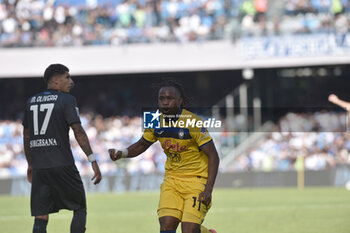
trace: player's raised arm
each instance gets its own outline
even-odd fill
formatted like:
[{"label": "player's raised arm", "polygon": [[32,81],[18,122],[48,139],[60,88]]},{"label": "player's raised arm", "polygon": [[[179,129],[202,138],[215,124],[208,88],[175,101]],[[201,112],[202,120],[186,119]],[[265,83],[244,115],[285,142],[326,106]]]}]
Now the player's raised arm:
[{"label": "player's raised arm", "polygon": [[80,123],[75,123],[71,125],[71,127],[74,131],[74,135],[77,141],[81,148],[87,156],[89,161],[90,163],[91,161],[93,172],[94,170],[94,175],[92,179],[90,180],[94,180],[95,178],[94,184],[98,184],[101,181],[102,177],[99,167],[93,155],[89,141],[85,131],[81,125]]},{"label": "player's raised arm", "polygon": [[148,149],[153,143],[147,141],[143,138],[140,139],[140,140],[135,143],[131,145],[126,149],[119,150],[115,149],[110,149],[108,150],[110,157],[113,161],[115,161],[122,158],[131,158],[135,157],[139,155]]},{"label": "player's raised arm", "polygon": [[328,99],[330,102],[335,104],[350,112],[350,102],[347,102],[340,99],[334,94],[330,94],[332,95],[329,95]]},{"label": "player's raised arm", "polygon": [[219,157],[217,151],[213,142],[211,142],[206,145],[201,148],[201,149],[208,157],[208,175],[206,187],[202,193],[200,193],[199,198],[205,205],[209,205],[209,204],[211,200],[211,195],[215,182],[216,177],[217,175],[219,164]]}]

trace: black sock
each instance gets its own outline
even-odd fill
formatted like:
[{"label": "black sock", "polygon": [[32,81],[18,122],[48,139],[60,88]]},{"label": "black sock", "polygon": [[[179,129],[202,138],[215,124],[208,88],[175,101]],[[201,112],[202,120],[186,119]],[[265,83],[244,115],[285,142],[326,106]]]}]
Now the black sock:
[{"label": "black sock", "polygon": [[43,219],[37,218],[35,218],[33,229],[33,233],[46,233],[46,228],[48,221]]},{"label": "black sock", "polygon": [[86,229],[85,227],[86,223],[86,209],[79,209],[74,211],[74,215],[71,224],[71,233],[84,233]]}]

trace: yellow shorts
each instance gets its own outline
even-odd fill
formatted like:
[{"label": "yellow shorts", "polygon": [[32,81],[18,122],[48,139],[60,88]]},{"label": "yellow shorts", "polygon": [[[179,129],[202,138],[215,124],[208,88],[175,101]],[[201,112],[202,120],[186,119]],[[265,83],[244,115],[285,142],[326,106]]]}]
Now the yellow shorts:
[{"label": "yellow shorts", "polygon": [[200,224],[202,223],[206,214],[210,208],[212,203],[207,206],[202,203],[198,200],[199,194],[203,191],[205,187],[206,179],[200,178],[182,178],[166,177],[162,183],[161,188],[160,199],[158,209],[158,217],[171,216],[178,218],[182,222],[188,222]]}]

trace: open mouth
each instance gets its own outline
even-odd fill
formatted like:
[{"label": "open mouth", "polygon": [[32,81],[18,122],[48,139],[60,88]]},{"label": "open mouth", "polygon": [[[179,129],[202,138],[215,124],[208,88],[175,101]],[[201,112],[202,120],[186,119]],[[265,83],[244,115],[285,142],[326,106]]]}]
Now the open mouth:
[{"label": "open mouth", "polygon": [[166,114],[171,110],[168,108],[161,108],[161,112],[165,114]]}]

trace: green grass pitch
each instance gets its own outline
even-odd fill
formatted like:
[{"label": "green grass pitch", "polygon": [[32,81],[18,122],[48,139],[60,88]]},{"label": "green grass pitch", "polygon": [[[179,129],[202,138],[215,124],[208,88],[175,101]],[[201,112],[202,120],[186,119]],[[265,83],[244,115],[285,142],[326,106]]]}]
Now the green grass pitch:
[{"label": "green grass pitch", "polygon": [[[218,233],[350,233],[350,192],[342,188],[308,188],[301,190],[288,188],[282,189],[215,189],[213,195],[213,205],[205,220],[204,225],[216,229]],[[105,194],[91,194],[87,195],[88,206],[87,233],[106,233],[110,232],[119,233],[155,233],[160,231],[156,211],[159,194],[155,192],[145,193]],[[28,197],[18,197],[0,196],[0,233],[7,233],[32,232],[33,219],[30,214]],[[65,211],[50,215],[48,233],[60,233],[69,232],[69,226],[73,212]],[[180,228],[176,232],[181,232]]]}]

